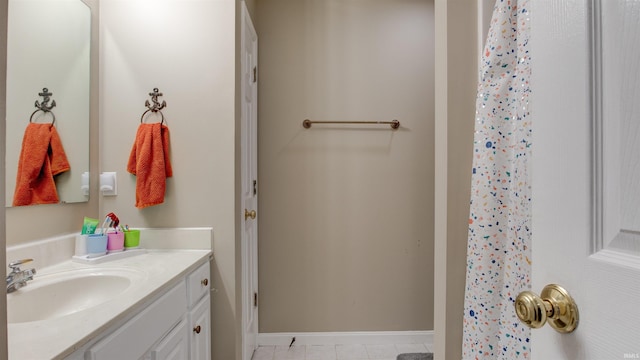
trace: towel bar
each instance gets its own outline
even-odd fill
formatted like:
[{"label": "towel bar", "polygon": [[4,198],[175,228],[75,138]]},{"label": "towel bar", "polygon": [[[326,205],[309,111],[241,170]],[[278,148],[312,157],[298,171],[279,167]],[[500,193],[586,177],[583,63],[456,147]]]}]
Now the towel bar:
[{"label": "towel bar", "polygon": [[313,121],[306,118],[302,123],[303,127],[307,129],[311,128],[312,124],[316,123],[317,124],[388,124],[394,130],[400,128],[400,123],[398,120],[386,121]]}]

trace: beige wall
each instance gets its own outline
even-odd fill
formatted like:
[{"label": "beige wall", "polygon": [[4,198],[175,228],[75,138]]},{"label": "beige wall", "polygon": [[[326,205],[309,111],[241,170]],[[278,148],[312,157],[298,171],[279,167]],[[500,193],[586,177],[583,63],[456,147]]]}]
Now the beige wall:
[{"label": "beige wall", "polygon": [[436,208],[443,210],[436,213],[435,309],[437,309],[435,319],[434,353],[437,360],[462,358],[462,329],[468,226],[476,90],[478,74],[477,4],[466,0],[436,0],[436,86],[438,90],[436,96]]},{"label": "beige wall", "polygon": [[[264,0],[256,3],[260,72],[259,95],[259,213],[260,332],[350,331],[367,330],[429,330],[433,328],[433,288],[434,46],[433,2],[424,0],[323,1],[319,0]],[[321,120],[401,120],[402,128],[393,132],[386,126],[315,126],[307,131],[300,124],[306,118]]]},{"label": "beige wall", "polygon": [[[102,0],[101,5],[100,137],[101,171],[115,171],[118,175],[118,196],[101,198],[101,214],[114,211],[123,222],[133,227],[176,227],[209,226],[214,228],[214,260],[212,264],[212,287],[217,289],[212,298],[213,360],[227,360],[235,358],[236,273],[235,256],[235,114],[235,33],[236,0],[182,1],[159,2],[150,7],[145,2],[110,0]],[[163,111],[170,130],[171,154],[174,176],[167,181],[166,203],[140,210],[135,208],[135,177],[126,172],[126,165],[148,94],[155,87],[159,88],[167,105]]]}]

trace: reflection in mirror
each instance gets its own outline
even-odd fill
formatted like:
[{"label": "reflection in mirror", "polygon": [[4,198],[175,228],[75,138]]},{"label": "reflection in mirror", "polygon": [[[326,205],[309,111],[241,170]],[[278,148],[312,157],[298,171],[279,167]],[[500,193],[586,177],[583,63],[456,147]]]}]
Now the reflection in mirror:
[{"label": "reflection in mirror", "polygon": [[[88,179],[89,161],[90,56],[91,14],[89,7],[80,0],[9,0],[8,8],[6,130],[6,191],[7,207],[12,205],[16,188],[16,180],[25,133],[30,122],[51,124],[55,114],[55,127],[70,166],[69,170],[54,176],[58,198],[60,203],[84,202],[88,200],[88,184],[83,184],[83,179]],[[38,110],[33,104],[42,105],[45,99],[40,95],[45,87],[51,93],[48,106],[55,104],[50,113]],[[24,151],[29,154],[35,146],[25,146]]]}]

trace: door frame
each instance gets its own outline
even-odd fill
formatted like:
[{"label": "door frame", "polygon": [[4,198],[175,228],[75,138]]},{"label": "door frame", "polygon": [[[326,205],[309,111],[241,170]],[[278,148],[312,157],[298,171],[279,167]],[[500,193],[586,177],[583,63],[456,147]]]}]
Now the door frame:
[{"label": "door frame", "polygon": [[435,17],[435,169],[434,292],[434,359],[439,360],[462,358],[463,315],[466,272],[466,258],[468,231],[469,204],[471,192],[471,173],[476,91],[477,87],[479,56],[484,38],[478,33],[485,28],[486,14],[492,0],[481,0],[474,2],[463,0],[434,0]]},{"label": "door frame", "polygon": [[[254,192],[253,209],[248,210],[257,210],[257,195],[255,191],[257,178],[257,69],[257,35],[246,4],[242,0],[240,19],[240,73],[241,91],[240,95],[241,147],[240,209],[241,213],[240,218],[241,225],[240,230],[240,291],[238,295],[241,311],[241,315],[238,323],[240,335],[240,354],[237,354],[241,360],[250,360],[254,352],[247,351],[247,347],[257,347],[258,323],[257,304],[246,299],[247,294],[251,292],[249,287],[253,283],[257,284],[257,221],[254,216],[248,219],[243,215],[246,211],[245,199],[243,190],[247,181],[254,181]],[[254,56],[254,65],[253,80],[245,78],[246,55],[245,48],[245,31],[249,31],[249,36],[254,39],[252,49]],[[247,81],[256,83],[251,89],[256,89],[252,95],[252,111],[250,115],[255,126],[250,128],[251,134],[246,133],[247,129],[244,125],[246,113],[244,101],[247,89]],[[245,166],[250,165],[245,163],[244,153],[247,149],[245,138],[250,142],[249,151],[254,153],[250,158],[254,158],[255,164],[253,179],[247,180]],[[256,249],[248,249],[247,239],[245,235],[246,220],[251,221]],[[255,334],[247,331],[245,322],[251,317],[251,312],[255,312]],[[251,252],[256,256],[245,256]],[[250,339],[254,340],[254,344],[249,344]],[[257,288],[255,289],[257,297]]]},{"label": "door frame", "polygon": [[[0,32],[0,130],[0,170],[0,190],[0,203],[5,205],[5,175],[6,121],[6,86],[7,40],[8,0],[0,6],[0,28],[6,30]],[[0,319],[0,357],[7,357],[8,352],[7,341],[7,326],[6,303],[6,287],[0,296],[0,309],[3,309]],[[4,220],[0,224],[0,267],[6,268],[6,225],[5,208],[3,205],[0,210],[0,218]]]}]

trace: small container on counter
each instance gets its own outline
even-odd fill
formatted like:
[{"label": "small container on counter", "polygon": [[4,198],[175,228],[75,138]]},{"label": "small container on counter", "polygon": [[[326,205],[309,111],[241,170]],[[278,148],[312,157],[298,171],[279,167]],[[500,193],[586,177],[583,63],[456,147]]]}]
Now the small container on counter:
[{"label": "small container on counter", "polygon": [[87,236],[86,249],[87,247],[87,257],[90,258],[105,255],[107,251],[108,236],[100,234],[91,234]]},{"label": "small container on counter", "polygon": [[75,238],[75,251],[74,255],[77,256],[83,256],[88,254],[87,244],[89,235],[87,234],[77,234]]},{"label": "small container on counter", "polygon": [[108,253],[118,252],[123,250],[124,244],[124,232],[109,232],[111,233],[107,233],[108,241],[107,245],[107,249]]},{"label": "small container on counter", "polygon": [[140,230],[134,229],[130,229],[132,230],[126,230],[122,233],[124,233],[124,245],[125,249],[133,249],[138,247],[140,242]]}]

